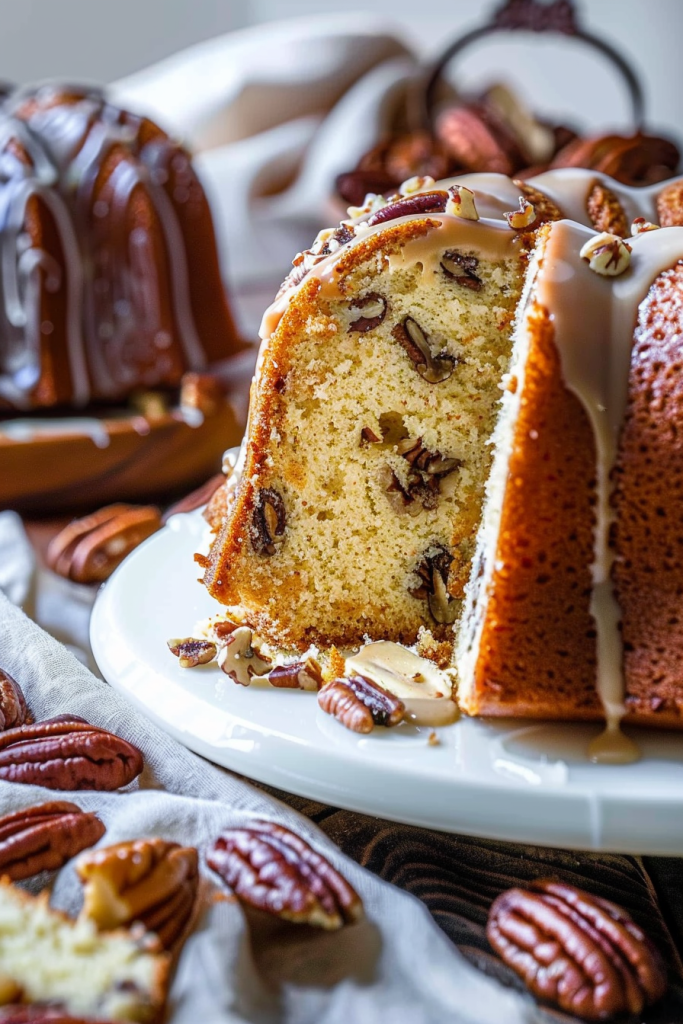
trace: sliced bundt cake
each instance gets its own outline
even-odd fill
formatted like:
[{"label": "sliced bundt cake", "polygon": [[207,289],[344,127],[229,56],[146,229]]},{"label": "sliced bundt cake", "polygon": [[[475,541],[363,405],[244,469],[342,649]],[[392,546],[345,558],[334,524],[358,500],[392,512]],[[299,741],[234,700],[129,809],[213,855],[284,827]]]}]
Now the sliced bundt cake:
[{"label": "sliced bundt cake", "polygon": [[[640,718],[678,724],[683,692],[669,673],[656,694],[649,673],[664,677],[663,637],[679,625],[672,605],[647,626],[632,581],[665,577],[673,595],[683,591],[683,556],[679,553],[671,482],[655,476],[633,419],[652,417],[674,482],[679,461],[675,427],[656,405],[672,408],[677,393],[675,344],[682,332],[678,261],[683,255],[683,229],[644,230],[682,199],[680,182],[636,191],[588,171],[559,171],[520,184],[498,175],[473,175],[440,183],[411,181],[396,198],[374,197],[301,256],[266,317],[239,482],[208,560],[203,558],[206,586],[236,616],[280,648],[303,650],[311,643],[349,647],[378,638],[413,644],[424,629],[453,644],[461,704],[471,713],[598,718],[622,713],[624,662],[627,704]],[[630,632],[647,640],[648,655],[634,651]],[[623,660],[618,599],[623,602],[625,656]],[[637,238],[619,238],[634,220]]]}]

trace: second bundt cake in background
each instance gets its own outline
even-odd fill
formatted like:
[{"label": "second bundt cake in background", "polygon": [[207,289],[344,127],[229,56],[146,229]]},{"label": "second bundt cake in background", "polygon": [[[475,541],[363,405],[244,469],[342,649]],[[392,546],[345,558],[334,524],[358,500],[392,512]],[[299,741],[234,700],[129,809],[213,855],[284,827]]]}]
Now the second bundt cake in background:
[{"label": "second bundt cake in background", "polygon": [[150,120],[115,107],[100,92],[90,89],[45,86],[8,96],[0,110],[0,412],[86,406],[91,403],[122,401],[137,389],[176,388],[186,370],[202,370],[241,350],[221,281],[211,212],[187,151]]}]

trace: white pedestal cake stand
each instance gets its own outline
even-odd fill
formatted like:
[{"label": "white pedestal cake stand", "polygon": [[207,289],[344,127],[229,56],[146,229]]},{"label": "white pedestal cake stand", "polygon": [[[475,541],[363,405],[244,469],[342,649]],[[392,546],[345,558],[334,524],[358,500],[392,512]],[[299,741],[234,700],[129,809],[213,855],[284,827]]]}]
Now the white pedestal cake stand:
[{"label": "white pedestal cake stand", "polygon": [[199,573],[192,556],[204,543],[205,523],[198,512],[175,517],[127,559],[100,592],[91,622],[92,651],[105,678],[154,722],[192,750],[221,765],[268,784],[333,805],[416,825],[495,839],[599,851],[667,855],[683,854],[683,735],[642,730],[631,732],[643,752],[640,762],[624,766],[593,765],[586,758],[586,748],[599,727],[513,721],[495,722],[466,719],[438,730],[439,745],[428,744],[429,729],[405,725],[361,737],[349,732],[318,708],[314,693],[238,686],[214,664],[184,671],[165,646],[168,637],[192,635],[196,622],[216,612],[216,605],[196,580]]}]

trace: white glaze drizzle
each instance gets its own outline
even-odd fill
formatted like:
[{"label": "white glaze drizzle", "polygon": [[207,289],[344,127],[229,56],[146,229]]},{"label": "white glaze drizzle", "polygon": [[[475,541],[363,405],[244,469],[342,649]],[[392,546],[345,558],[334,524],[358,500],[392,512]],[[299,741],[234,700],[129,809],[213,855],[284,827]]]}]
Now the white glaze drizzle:
[{"label": "white glaze drizzle", "polygon": [[608,541],[613,518],[611,473],[616,461],[620,431],[626,410],[632,344],[638,308],[656,277],[683,256],[683,227],[642,234],[632,241],[631,267],[618,278],[606,278],[592,272],[578,251],[593,232],[567,220],[554,224],[536,281],[534,298],[551,312],[555,343],[560,355],[564,383],[580,400],[591,422],[596,446],[596,512],[593,581],[590,609],[597,630],[597,688],[606,714],[608,739],[597,745],[611,761],[619,755],[609,755],[616,743],[621,749],[620,761],[628,757],[627,739],[618,739],[618,724],[624,713],[623,651],[619,627],[621,612],[614,593],[611,575],[614,556]]},{"label": "white glaze drizzle", "polygon": [[458,709],[452,697],[452,684],[447,674],[438,668],[431,662],[399,644],[389,641],[379,641],[364,645],[357,653],[346,659],[346,675],[358,674],[369,678],[403,701],[406,708],[406,718],[418,725],[438,726],[450,724],[458,719]]},{"label": "white glaze drizzle", "polygon": [[[611,571],[614,556],[609,547],[609,531],[613,518],[610,476],[616,457],[619,434],[626,406],[631,349],[637,309],[657,275],[683,256],[683,227],[647,233],[629,241],[634,246],[631,268],[619,278],[601,278],[578,257],[582,244],[594,234],[587,211],[587,199],[596,180],[616,194],[629,221],[638,216],[656,220],[656,197],[670,182],[637,189],[624,186],[596,171],[564,168],[529,179],[528,184],[539,189],[579,224],[567,220],[554,224],[533,295],[552,312],[565,383],[584,405],[594,432],[597,456],[597,494],[592,596],[589,608],[596,624],[598,673],[597,687],[605,712],[608,728],[592,749],[596,760],[627,761],[638,756],[636,747],[620,731],[619,724],[624,712],[623,656],[619,626],[621,613],[613,591]],[[520,191],[511,179],[498,174],[471,174],[436,182],[431,189],[446,189],[454,182],[474,189],[481,220],[475,223],[444,214],[413,214],[370,227],[362,223],[355,224],[356,236],[342,247],[342,254],[375,233],[420,217],[436,220],[444,231],[407,245],[444,248],[453,234],[458,244],[484,251],[505,212],[515,207]],[[254,380],[258,378],[268,342],[299,286],[314,278],[328,285],[340,255],[339,249],[314,265],[300,282],[287,288],[265,312],[260,332],[263,339]],[[240,471],[247,452],[243,446]],[[605,336],[609,354],[605,360]]]}]

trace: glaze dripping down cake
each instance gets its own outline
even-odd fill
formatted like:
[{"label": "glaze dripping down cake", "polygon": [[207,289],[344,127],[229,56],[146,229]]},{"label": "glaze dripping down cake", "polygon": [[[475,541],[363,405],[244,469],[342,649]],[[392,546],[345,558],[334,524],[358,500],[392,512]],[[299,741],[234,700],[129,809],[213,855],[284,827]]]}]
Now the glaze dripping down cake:
[{"label": "glaze dripping down cake", "polygon": [[221,283],[213,225],[207,200],[187,152],[151,121],[113,106],[98,91],[45,86],[9,96],[0,108],[0,412],[75,406],[123,400],[138,388],[175,388],[186,370],[202,370],[241,349]]},{"label": "glaze dripping down cake", "polygon": [[422,644],[428,636],[451,649],[460,705],[471,714],[615,720],[625,711],[636,721],[675,726],[683,723],[683,686],[678,669],[683,627],[677,613],[683,588],[683,538],[677,511],[683,500],[683,454],[678,437],[683,354],[683,182],[629,189],[593,171],[553,171],[523,183],[497,175],[471,175],[440,182],[412,180],[394,198],[371,197],[334,231],[322,232],[311,250],[300,256],[265,320],[239,480],[208,558],[200,557],[210,593],[277,648],[357,647],[370,638]]}]

